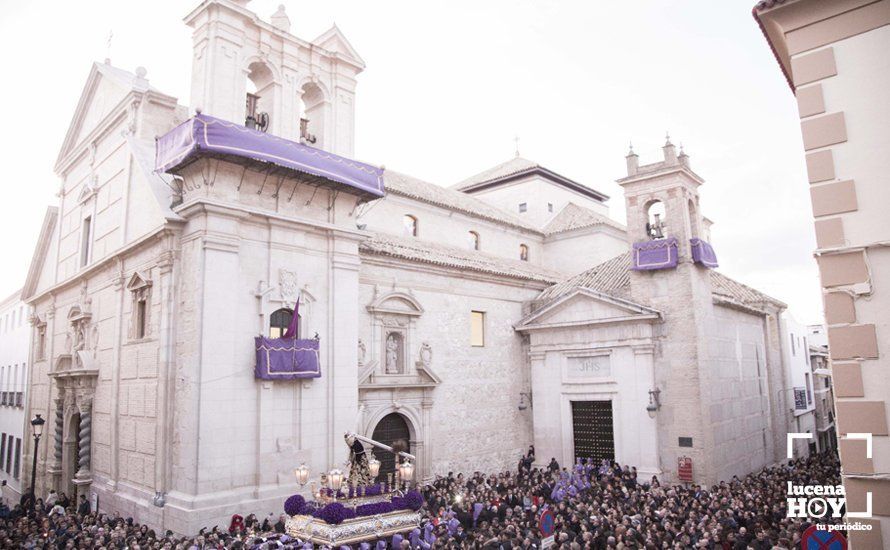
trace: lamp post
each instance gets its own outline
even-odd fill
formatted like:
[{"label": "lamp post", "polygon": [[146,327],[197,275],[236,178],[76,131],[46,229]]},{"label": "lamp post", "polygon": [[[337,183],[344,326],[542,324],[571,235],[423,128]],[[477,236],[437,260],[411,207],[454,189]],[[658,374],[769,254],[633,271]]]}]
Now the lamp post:
[{"label": "lamp post", "polygon": [[36,414],[35,418],[31,420],[32,430],[33,428],[34,448],[31,477],[30,490],[32,498],[32,507],[36,507],[36,492],[35,488],[37,460],[38,453],[39,441],[42,435],[43,427],[45,421],[40,414]]}]

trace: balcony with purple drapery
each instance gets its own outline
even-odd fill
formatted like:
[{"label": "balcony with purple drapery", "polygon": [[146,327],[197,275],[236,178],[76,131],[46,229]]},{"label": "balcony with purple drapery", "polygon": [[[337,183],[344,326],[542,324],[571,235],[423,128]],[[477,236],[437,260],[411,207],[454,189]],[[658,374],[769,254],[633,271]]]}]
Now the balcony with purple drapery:
[{"label": "balcony with purple drapery", "polygon": [[633,244],[632,264],[632,269],[639,271],[656,270],[674,268],[678,265],[678,241],[676,237],[666,237],[668,238],[638,242]]},{"label": "balcony with purple drapery", "polygon": [[299,302],[298,300],[290,323],[282,338],[268,338],[261,336],[255,337],[256,354],[255,378],[265,380],[290,380],[321,377],[319,355],[319,339],[297,339],[299,318]]},{"label": "balcony with purple drapery", "polygon": [[715,268],[719,266],[713,247],[707,242],[698,238],[690,238],[690,244],[693,261],[707,268]]}]

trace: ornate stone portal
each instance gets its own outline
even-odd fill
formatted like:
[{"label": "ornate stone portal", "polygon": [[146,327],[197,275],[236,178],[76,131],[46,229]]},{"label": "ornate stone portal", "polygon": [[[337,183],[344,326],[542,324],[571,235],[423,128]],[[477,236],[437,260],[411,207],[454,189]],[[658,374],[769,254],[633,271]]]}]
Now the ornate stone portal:
[{"label": "ornate stone portal", "polygon": [[92,424],[92,407],[98,375],[96,364],[96,340],[93,336],[96,332],[87,300],[81,305],[72,306],[67,317],[71,326],[66,343],[66,353],[57,356],[49,375],[55,382],[57,393],[55,400],[53,456],[49,469],[52,479],[52,485],[59,491],[70,492],[76,496],[87,495],[92,480],[91,461]]}]

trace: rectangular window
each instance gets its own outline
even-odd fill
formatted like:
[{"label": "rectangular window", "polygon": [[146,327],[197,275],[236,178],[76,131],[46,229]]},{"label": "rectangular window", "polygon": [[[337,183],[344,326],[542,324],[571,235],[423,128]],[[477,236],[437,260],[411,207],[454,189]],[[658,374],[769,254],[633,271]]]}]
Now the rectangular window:
[{"label": "rectangular window", "polygon": [[141,339],[145,337],[146,333],[146,323],[147,319],[146,315],[147,311],[146,299],[141,299],[136,302],[136,338]]},{"label": "rectangular window", "polygon": [[807,395],[807,404],[812,404],[812,391],[810,375],[809,373],[805,373],[806,397]]},{"label": "rectangular window", "polygon": [[38,327],[36,356],[38,360],[43,360],[45,357],[46,331],[46,325],[42,325]]},{"label": "rectangular window", "polygon": [[5,471],[7,474],[11,473],[12,469],[13,442],[13,435],[9,434],[7,437],[7,453],[5,467]]},{"label": "rectangular window", "polygon": [[90,262],[91,246],[92,242],[91,217],[87,216],[83,221],[81,240],[81,267],[86,266]]},{"label": "rectangular window", "polygon": [[548,212],[552,213],[553,211],[553,205],[552,203],[548,203]]},{"label": "rectangular window", "polygon": [[484,337],[485,313],[480,311],[471,311],[471,346],[478,347],[485,346]]},{"label": "rectangular window", "polygon": [[7,434],[3,432],[1,437],[0,435],[0,470],[5,463],[6,455],[6,448]]},{"label": "rectangular window", "polygon": [[795,339],[795,337],[792,333],[790,341],[791,345],[792,356],[796,356]]},{"label": "rectangular window", "polygon": [[520,203],[519,206],[519,212],[522,213],[526,212],[527,210],[527,203]]},{"label": "rectangular window", "polygon": [[21,448],[21,438],[16,438],[15,452],[15,456],[13,472],[13,477],[18,480],[20,476],[20,470]]}]

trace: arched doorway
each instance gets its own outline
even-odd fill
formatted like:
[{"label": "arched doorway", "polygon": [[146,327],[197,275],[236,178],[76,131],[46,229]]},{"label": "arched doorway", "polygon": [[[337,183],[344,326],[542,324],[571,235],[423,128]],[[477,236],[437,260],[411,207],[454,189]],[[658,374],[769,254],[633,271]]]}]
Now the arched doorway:
[{"label": "arched doorway", "polygon": [[[395,413],[390,413],[381,419],[374,429],[372,439],[381,443],[392,446],[394,442],[401,440],[405,442],[406,452],[410,453],[410,431],[406,420],[401,414]],[[378,481],[385,480],[388,474],[394,474],[396,469],[395,455],[392,453],[381,451],[375,454],[376,458],[381,462],[380,472],[378,476]]]}]

